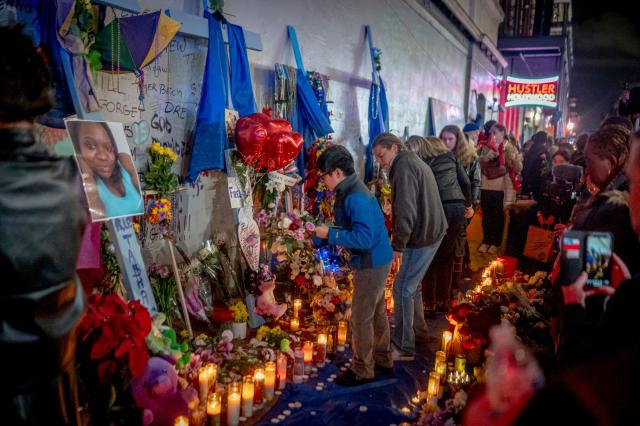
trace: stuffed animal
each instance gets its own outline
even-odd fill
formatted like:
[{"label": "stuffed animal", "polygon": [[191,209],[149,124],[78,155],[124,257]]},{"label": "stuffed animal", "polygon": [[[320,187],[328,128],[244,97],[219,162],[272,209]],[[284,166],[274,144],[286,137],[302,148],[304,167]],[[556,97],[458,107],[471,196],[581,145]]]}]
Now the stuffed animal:
[{"label": "stuffed animal", "polygon": [[259,274],[259,279],[260,283],[259,287],[261,294],[257,296],[255,312],[260,315],[268,315],[273,316],[273,320],[276,321],[286,312],[287,308],[286,304],[278,304],[273,293],[275,286],[275,275],[269,271],[268,266],[263,266]]},{"label": "stuffed animal", "polygon": [[157,357],[151,357],[142,377],[133,380],[131,387],[133,396],[137,405],[144,409],[142,421],[143,426],[172,426],[174,420],[178,415],[189,415],[189,404],[197,400],[197,392],[193,387],[182,391],[178,391],[178,376],[174,366],[164,359]]},{"label": "stuffed animal", "polygon": [[152,354],[162,356],[174,362],[179,370],[189,363],[190,359],[189,347],[187,342],[177,343],[177,335],[174,329],[163,324],[166,317],[163,313],[159,313],[154,316],[152,323],[152,329],[146,339],[147,345]]}]

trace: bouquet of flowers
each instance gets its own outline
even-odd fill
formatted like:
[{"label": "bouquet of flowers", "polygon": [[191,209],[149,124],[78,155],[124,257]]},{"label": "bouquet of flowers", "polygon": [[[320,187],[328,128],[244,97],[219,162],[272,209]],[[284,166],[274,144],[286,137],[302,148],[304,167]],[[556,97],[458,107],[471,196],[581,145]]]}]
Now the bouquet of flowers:
[{"label": "bouquet of flowers", "polygon": [[238,301],[229,308],[233,313],[233,318],[234,322],[238,323],[242,323],[248,321],[248,313],[246,305],[242,301]]},{"label": "bouquet of flowers", "polygon": [[351,293],[347,290],[341,290],[338,286],[332,287],[327,286],[322,288],[314,294],[311,304],[315,321],[338,321],[343,319],[346,312],[351,305]]},{"label": "bouquet of flowers", "polygon": [[161,146],[159,142],[153,142],[149,150],[150,152],[150,160],[146,171],[144,172],[143,177],[146,184],[146,189],[156,191],[161,194],[167,194],[173,192],[178,188],[179,184],[177,175],[171,171],[172,166],[176,161],[178,157],[176,153],[170,148]]},{"label": "bouquet of flowers", "polygon": [[454,426],[462,423],[462,413],[467,404],[468,396],[464,390],[458,390],[452,398],[446,400],[443,407],[439,407],[434,411],[426,411],[417,423],[418,426]]},{"label": "bouquet of flowers", "polygon": [[218,245],[214,244],[210,241],[206,241],[203,248],[198,253],[199,264],[195,268],[210,285],[211,303],[214,305],[222,301],[228,307],[234,299],[245,299],[245,290],[241,283],[238,279],[224,248],[222,244]]},{"label": "bouquet of flowers", "polygon": [[149,279],[154,297],[159,311],[165,314],[167,324],[171,327],[174,319],[177,317],[176,308],[177,288],[175,279],[168,265],[160,265],[153,263],[148,269]]},{"label": "bouquet of flowers", "polygon": [[281,330],[280,326],[276,326],[271,328],[263,324],[258,330],[256,336],[256,340],[267,342],[272,345],[280,345],[281,339],[290,339],[290,335],[285,331]]}]

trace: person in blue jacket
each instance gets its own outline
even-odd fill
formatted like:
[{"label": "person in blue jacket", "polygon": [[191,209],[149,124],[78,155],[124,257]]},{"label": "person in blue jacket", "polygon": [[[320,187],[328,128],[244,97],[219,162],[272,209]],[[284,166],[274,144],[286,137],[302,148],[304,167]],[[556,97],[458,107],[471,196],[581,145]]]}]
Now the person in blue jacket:
[{"label": "person in blue jacket", "polygon": [[317,162],[321,178],[328,189],[337,192],[334,209],[335,223],[334,227],[320,226],[316,227],[316,237],[328,240],[328,244],[342,246],[351,252],[351,264],[355,271],[355,281],[353,294],[351,324],[352,332],[353,362],[351,368],[336,378],[336,383],[346,386],[362,384],[373,380],[376,371],[391,373],[393,364],[390,342],[390,332],[384,296],[385,286],[389,272],[393,255],[381,208],[373,195],[360,180],[355,172],[353,158],[344,146],[335,145],[330,147],[319,157]]}]

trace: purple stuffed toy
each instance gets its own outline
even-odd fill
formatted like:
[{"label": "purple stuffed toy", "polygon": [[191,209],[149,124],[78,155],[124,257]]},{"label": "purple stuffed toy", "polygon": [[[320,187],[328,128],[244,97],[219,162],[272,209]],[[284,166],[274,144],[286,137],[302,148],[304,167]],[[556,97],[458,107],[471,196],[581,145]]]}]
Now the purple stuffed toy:
[{"label": "purple stuffed toy", "polygon": [[183,391],[178,391],[178,376],[174,365],[159,357],[153,357],[149,359],[144,373],[142,377],[134,380],[132,384],[132,394],[137,405],[143,409],[143,426],[172,426],[174,418],[180,415],[189,415],[189,403],[197,398],[197,393],[195,389],[189,388]]}]

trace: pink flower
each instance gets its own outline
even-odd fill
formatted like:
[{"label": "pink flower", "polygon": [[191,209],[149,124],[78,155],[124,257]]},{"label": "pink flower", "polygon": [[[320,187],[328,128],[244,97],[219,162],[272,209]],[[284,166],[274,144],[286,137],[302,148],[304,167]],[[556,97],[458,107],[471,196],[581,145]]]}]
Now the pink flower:
[{"label": "pink flower", "polygon": [[306,222],[305,225],[305,229],[309,232],[314,232],[315,230],[315,224],[311,222]]},{"label": "pink flower", "polygon": [[305,239],[304,230],[300,228],[301,229],[297,229],[294,233],[294,238],[299,241],[303,241]]}]

